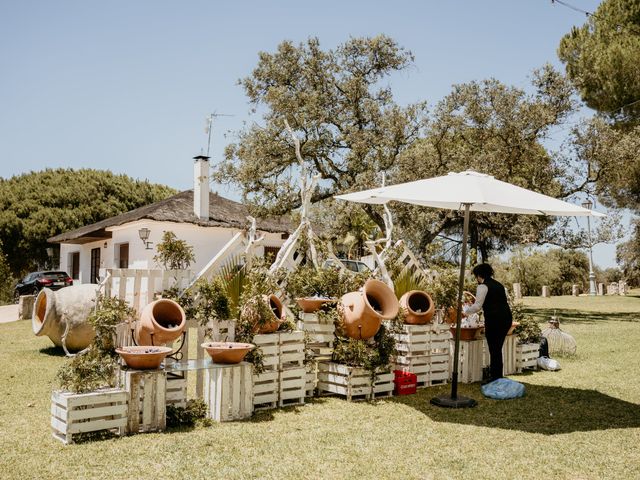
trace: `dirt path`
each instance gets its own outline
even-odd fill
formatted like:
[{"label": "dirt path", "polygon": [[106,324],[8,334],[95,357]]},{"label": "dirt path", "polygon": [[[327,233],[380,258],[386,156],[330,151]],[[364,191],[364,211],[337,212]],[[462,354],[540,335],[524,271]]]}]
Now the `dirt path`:
[{"label": "dirt path", "polygon": [[0,323],[7,323],[19,320],[18,319],[18,305],[7,305],[5,306],[0,306]]}]

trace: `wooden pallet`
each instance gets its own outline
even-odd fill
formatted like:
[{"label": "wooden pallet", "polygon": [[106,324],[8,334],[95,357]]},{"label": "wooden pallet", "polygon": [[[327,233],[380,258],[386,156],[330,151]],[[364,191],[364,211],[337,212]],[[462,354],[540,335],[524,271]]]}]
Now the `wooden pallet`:
[{"label": "wooden pallet", "polygon": [[253,374],[253,400],[254,410],[260,410],[276,408],[278,404],[279,388],[279,371],[272,370],[259,374]]},{"label": "wooden pallet", "polygon": [[516,372],[519,373],[526,369],[530,369],[537,370],[537,360],[539,356],[540,343],[529,343],[525,344],[516,344]]},{"label": "wooden pallet", "polygon": [[393,374],[389,373],[382,373],[377,375],[372,386],[371,379],[371,372],[359,367],[355,367],[329,362],[322,361],[318,363],[318,389],[320,393],[327,394],[334,394],[344,397],[347,401],[366,400],[370,400],[379,396],[387,396],[392,395],[393,389]]},{"label": "wooden pallet", "polygon": [[[517,336],[512,334],[506,336],[502,351],[503,361],[503,375],[511,375],[516,373],[516,356]],[[484,345],[483,366],[490,366],[490,356],[488,346],[485,338],[484,340]]]},{"label": "wooden pallet", "polygon": [[279,333],[279,345],[278,354],[279,358],[278,365],[280,371],[297,367],[300,368],[304,366],[305,355],[304,332],[297,330],[299,331],[287,332],[283,332]]},{"label": "wooden pallet", "polygon": [[277,371],[279,367],[279,342],[280,338],[279,333],[274,333],[270,334],[260,334],[254,335],[252,342],[254,344],[259,348],[263,356],[263,363],[265,371]]},{"label": "wooden pallet", "polygon": [[222,365],[218,364],[207,369],[204,378],[204,400],[208,408],[208,418],[218,422],[238,420],[249,418],[253,412],[253,387],[252,364],[245,362],[237,364]]},{"label": "wooden pallet", "polygon": [[162,431],[166,429],[166,374],[164,370],[120,370],[119,377],[119,386],[127,392],[128,410],[126,430],[128,434]]},{"label": "wooden pallet", "polygon": [[166,400],[166,404],[184,408],[187,402],[187,387],[188,381],[187,376],[187,372],[182,372],[185,376],[181,376],[174,374],[167,374]]},{"label": "wooden pallet", "polygon": [[51,397],[51,424],[53,437],[65,444],[73,443],[73,436],[80,433],[96,432],[105,430],[114,432],[120,436],[124,435],[127,422],[127,394],[124,390],[117,388],[110,388],[87,393],[78,394],[61,391],[53,391]]},{"label": "wooden pallet", "polygon": [[[463,383],[472,383],[482,381],[483,361],[483,354],[484,340],[473,340],[471,341],[460,341],[459,359],[458,366],[458,382]],[[449,369],[453,371],[454,351],[452,347]]]},{"label": "wooden pallet", "polygon": [[298,328],[306,333],[308,343],[307,347],[312,351],[315,359],[322,360],[330,360],[333,353],[334,342],[335,324],[328,322],[323,322],[316,313],[307,313],[301,312],[299,316]]},{"label": "wooden pallet", "polygon": [[306,370],[305,397],[314,397],[317,383],[317,376],[318,372],[317,361],[312,361],[306,366]]},{"label": "wooden pallet", "polygon": [[279,373],[279,392],[278,405],[281,407],[304,404],[306,383],[306,368],[304,367],[297,367],[281,370]]}]

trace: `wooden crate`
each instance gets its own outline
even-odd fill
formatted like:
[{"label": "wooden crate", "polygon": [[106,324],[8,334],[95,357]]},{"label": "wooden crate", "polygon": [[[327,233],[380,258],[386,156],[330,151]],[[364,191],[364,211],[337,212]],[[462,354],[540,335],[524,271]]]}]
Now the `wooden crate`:
[{"label": "wooden crate", "polygon": [[355,367],[329,362],[322,361],[318,363],[318,389],[320,393],[340,395],[348,401],[361,400],[368,400],[380,396],[388,396],[392,395],[393,389],[393,373],[382,373],[377,375],[372,386],[371,372],[359,367]]},{"label": "wooden crate", "polygon": [[297,367],[281,370],[279,373],[279,392],[278,403],[279,407],[298,405],[304,404],[306,381],[306,368],[304,367]]},{"label": "wooden crate", "polygon": [[430,355],[422,355],[418,356],[399,356],[395,357],[395,369],[405,372],[413,373],[417,375],[417,386],[420,387],[429,386],[429,376],[431,360],[430,359]]},{"label": "wooden crate", "polygon": [[305,354],[304,335],[304,331],[294,331],[292,332],[283,332],[279,333],[278,364],[278,369],[282,370],[305,366],[304,365]]},{"label": "wooden crate", "polygon": [[273,333],[271,334],[260,334],[254,335],[252,343],[256,345],[261,350],[263,357],[263,362],[265,371],[278,371],[279,367],[279,353],[280,333]]},{"label": "wooden crate", "polygon": [[323,345],[329,347],[333,347],[335,326],[332,322],[323,322],[321,318],[315,313],[307,313],[301,312],[299,315],[298,328],[308,334],[310,343],[314,345]]},{"label": "wooden crate", "polygon": [[237,364],[216,364],[205,370],[204,385],[204,400],[208,408],[208,418],[218,422],[238,420],[250,417],[253,412],[253,385],[252,364],[245,362]]},{"label": "wooden crate", "polygon": [[119,377],[119,386],[127,392],[128,410],[126,429],[128,434],[161,431],[166,429],[166,374],[164,370],[120,370]]},{"label": "wooden crate", "polygon": [[[470,341],[460,341],[459,359],[458,366],[458,382],[463,383],[472,383],[482,381],[483,360],[484,340],[474,340]],[[452,346],[449,368],[451,373],[453,371],[454,351]]]},{"label": "wooden crate", "polygon": [[188,381],[187,372],[181,372],[184,376],[173,373],[168,373],[166,381],[166,404],[184,408],[186,407],[187,399],[187,389]]},{"label": "wooden crate", "polygon": [[537,360],[539,356],[540,343],[529,343],[525,344],[516,344],[516,372],[521,373],[525,369],[530,369],[537,370]]},{"label": "wooden crate", "polygon": [[[503,375],[511,375],[516,373],[516,357],[517,335],[507,335],[502,349],[503,361]],[[490,365],[490,356],[488,346],[485,338],[484,340],[484,347],[483,364],[485,367]]]},{"label": "wooden crate", "polygon": [[275,370],[271,370],[260,374],[253,374],[253,400],[254,410],[259,410],[276,408],[278,404],[279,390],[279,372]]},{"label": "wooden crate", "polygon": [[53,437],[66,444],[72,443],[74,435],[80,433],[94,432],[106,430],[113,431],[120,436],[124,435],[127,422],[127,394],[124,390],[117,388],[110,388],[87,393],[78,394],[61,391],[52,391],[51,402],[51,424]]},{"label": "wooden crate", "polygon": [[317,362],[315,360],[306,365],[306,374],[305,393],[305,397],[312,397],[314,396],[317,383],[317,377],[318,371]]},{"label": "wooden crate", "polygon": [[431,386],[446,383],[450,376],[450,369],[449,365],[450,361],[450,355],[448,349],[444,349],[444,354],[442,349],[432,350],[432,352],[429,357],[430,367],[427,386]]}]

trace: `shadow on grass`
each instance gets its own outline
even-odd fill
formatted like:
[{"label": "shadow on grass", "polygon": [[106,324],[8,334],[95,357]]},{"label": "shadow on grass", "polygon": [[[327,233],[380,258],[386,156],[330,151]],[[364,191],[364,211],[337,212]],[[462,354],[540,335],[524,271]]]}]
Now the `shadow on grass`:
[{"label": "shadow on grass", "polygon": [[640,312],[623,312],[609,313],[588,311],[588,312],[572,309],[544,308],[539,308],[525,307],[523,309],[524,313],[532,315],[537,321],[546,322],[554,315],[559,315],[561,324],[566,323],[588,324],[606,321],[640,322]]},{"label": "shadow on grass", "polygon": [[274,413],[279,412],[285,412],[297,414],[301,414],[301,409],[311,404],[322,404],[326,402],[326,398],[320,398],[317,397],[313,398],[305,398],[305,402],[304,405],[299,405],[280,407],[276,409],[259,410],[255,412],[253,416],[245,421],[252,423],[259,423],[272,421],[274,418]]},{"label": "shadow on grass", "polygon": [[39,349],[39,352],[46,355],[50,356],[59,357],[64,357],[66,356],[64,351],[61,347],[53,346],[48,346],[50,347],[46,347]]},{"label": "shadow on grass", "polygon": [[583,431],[635,428],[640,427],[640,405],[624,401],[593,390],[589,390],[537,385],[525,383],[526,391],[525,397],[511,400],[493,400],[485,398],[481,393],[479,384],[460,385],[459,394],[472,397],[478,401],[478,407],[467,409],[450,409],[433,406],[429,402],[432,397],[449,393],[451,389],[439,388],[421,389],[418,394],[400,397],[393,397],[388,400],[412,407],[437,422],[453,423],[552,435]]}]

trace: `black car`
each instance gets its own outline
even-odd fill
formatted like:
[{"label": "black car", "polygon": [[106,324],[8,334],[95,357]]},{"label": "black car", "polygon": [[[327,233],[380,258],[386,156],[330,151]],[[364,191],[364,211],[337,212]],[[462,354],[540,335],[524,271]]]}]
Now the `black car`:
[{"label": "black car", "polygon": [[16,285],[14,293],[14,298],[17,303],[21,295],[37,295],[42,288],[48,288],[55,290],[68,286],[73,285],[73,280],[66,272],[60,271],[42,271],[30,273],[26,276]]}]

